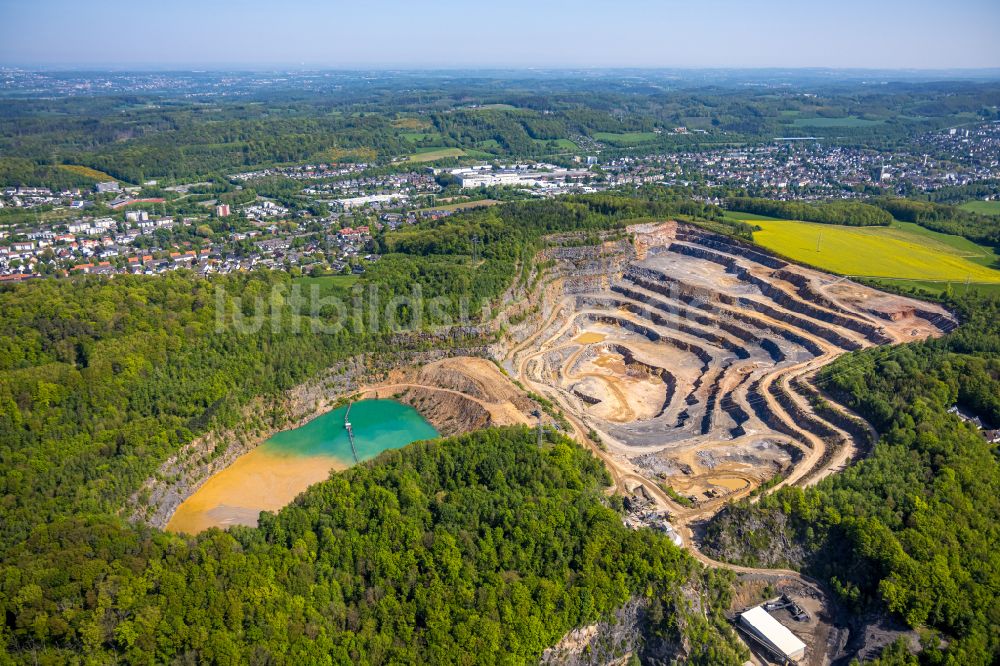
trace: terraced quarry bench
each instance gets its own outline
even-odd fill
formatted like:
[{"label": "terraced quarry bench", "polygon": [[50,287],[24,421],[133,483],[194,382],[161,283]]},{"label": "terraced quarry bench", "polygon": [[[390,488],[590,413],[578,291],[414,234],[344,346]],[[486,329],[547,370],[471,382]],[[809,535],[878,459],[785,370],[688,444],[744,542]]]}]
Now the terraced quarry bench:
[{"label": "terraced quarry bench", "polygon": [[[876,291],[841,278],[789,263],[755,247],[687,225],[671,222],[630,227],[635,242],[624,248],[620,242],[597,248],[558,248],[549,252],[563,286],[545,310],[553,313],[523,345],[514,348],[505,361],[506,368],[530,387],[560,405],[582,432],[597,432],[620,479],[648,480],[673,494],[659,494],[672,511],[692,516],[747,493],[780,473],[785,483],[811,483],[840,468],[872,441],[872,435],[861,420],[828,399],[816,374],[819,369],[847,351],[937,336],[956,324],[949,312],[937,306]],[[678,494],[690,498],[686,506],[673,501]]]}]

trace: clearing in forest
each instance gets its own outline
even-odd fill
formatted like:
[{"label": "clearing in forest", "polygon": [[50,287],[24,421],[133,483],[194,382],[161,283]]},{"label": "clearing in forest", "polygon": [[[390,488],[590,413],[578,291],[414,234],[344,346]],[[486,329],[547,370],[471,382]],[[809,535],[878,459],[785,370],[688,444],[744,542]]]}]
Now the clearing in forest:
[{"label": "clearing in forest", "polygon": [[466,154],[462,149],[456,148],[448,148],[442,147],[440,148],[430,148],[419,151],[409,156],[409,161],[414,162],[426,162],[440,159],[464,156]]},{"label": "clearing in forest", "polygon": [[657,134],[653,132],[626,132],[622,133],[600,132],[595,132],[592,136],[597,140],[614,145],[634,145],[653,141],[657,138]]},{"label": "clearing in forest", "polygon": [[56,168],[87,178],[100,182],[118,181],[118,179],[104,172],[88,167],[80,165],[64,164],[59,164]]},{"label": "clearing in forest", "polygon": [[960,208],[967,211],[983,215],[1000,215],[1000,200],[990,200],[988,201],[980,200],[966,202],[961,204]]},{"label": "clearing in forest", "polygon": [[467,201],[433,206],[421,209],[417,212],[432,211],[449,211],[453,212],[458,211],[487,207],[502,203],[501,201],[487,198],[473,201]]},{"label": "clearing in forest", "polygon": [[409,130],[422,130],[430,128],[432,124],[429,120],[420,118],[408,117],[394,119],[392,122],[393,127]]}]

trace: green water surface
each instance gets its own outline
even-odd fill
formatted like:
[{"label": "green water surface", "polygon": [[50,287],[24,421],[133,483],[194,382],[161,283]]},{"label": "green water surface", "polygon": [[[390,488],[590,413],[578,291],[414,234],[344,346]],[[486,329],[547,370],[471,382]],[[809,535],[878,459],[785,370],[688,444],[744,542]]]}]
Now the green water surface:
[{"label": "green water surface", "polygon": [[[402,447],[414,441],[438,437],[439,433],[412,407],[388,399],[375,399],[356,402],[350,408],[349,419],[352,425],[359,462],[375,457],[383,451]],[[334,456],[349,466],[355,462],[347,432],[344,425],[347,406],[326,413],[298,428],[277,433],[261,445],[262,449],[275,455],[314,456]]]}]

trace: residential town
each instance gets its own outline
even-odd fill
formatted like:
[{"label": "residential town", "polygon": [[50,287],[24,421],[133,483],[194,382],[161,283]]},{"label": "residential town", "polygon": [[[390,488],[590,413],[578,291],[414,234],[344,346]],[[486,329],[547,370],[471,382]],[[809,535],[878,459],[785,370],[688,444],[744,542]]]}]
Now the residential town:
[{"label": "residential town", "polygon": [[[155,180],[138,187],[114,181],[99,182],[92,188],[55,191],[42,187],[8,187],[0,192],[0,207],[35,211],[35,215],[0,227],[0,279],[10,281],[60,273],[155,274],[184,268],[203,274],[250,270],[261,267],[312,272],[358,273],[378,257],[372,238],[382,228],[394,229],[427,217],[442,217],[462,209],[496,202],[489,197],[505,190],[509,197],[546,197],[658,183],[666,185],[737,189],[751,195],[780,199],[853,199],[875,193],[909,194],[1000,178],[1000,121],[965,129],[950,129],[917,138],[912,145],[919,151],[884,153],[788,137],[765,145],[608,158],[593,155],[573,157],[571,168],[544,162],[493,163],[477,162],[455,167],[398,167],[389,171],[374,164],[313,164],[266,168],[230,174],[224,188],[237,203],[226,203],[207,193],[217,186],[207,182],[183,183],[158,189]],[[252,188],[271,181],[300,183],[289,197],[253,196]]]},{"label": "residential town", "polygon": [[660,182],[672,185],[692,185],[746,189],[748,195],[779,199],[851,199],[875,193],[905,195],[1000,178],[1000,121],[969,129],[951,129],[918,137],[910,152],[896,151],[886,153],[793,138],[779,139],[766,145],[619,158],[601,166],[612,186],[631,183]]}]

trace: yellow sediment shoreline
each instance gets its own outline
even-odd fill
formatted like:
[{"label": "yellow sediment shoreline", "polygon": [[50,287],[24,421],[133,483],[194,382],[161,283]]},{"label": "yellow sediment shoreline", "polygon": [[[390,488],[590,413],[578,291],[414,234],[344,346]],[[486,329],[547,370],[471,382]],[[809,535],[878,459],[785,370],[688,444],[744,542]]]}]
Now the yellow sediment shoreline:
[{"label": "yellow sediment shoreline", "polygon": [[740,490],[746,487],[748,483],[745,479],[739,478],[711,477],[706,480],[707,482],[713,485],[722,487],[732,491]]},{"label": "yellow sediment shoreline", "polygon": [[211,527],[226,528],[233,525],[256,526],[260,511],[276,511],[285,506],[312,484],[326,480],[331,472],[346,469],[345,463],[332,456],[303,456],[276,454],[264,448],[258,448],[238,458],[232,465],[210,477],[205,484],[179,506],[166,526],[168,532],[196,534]]}]

